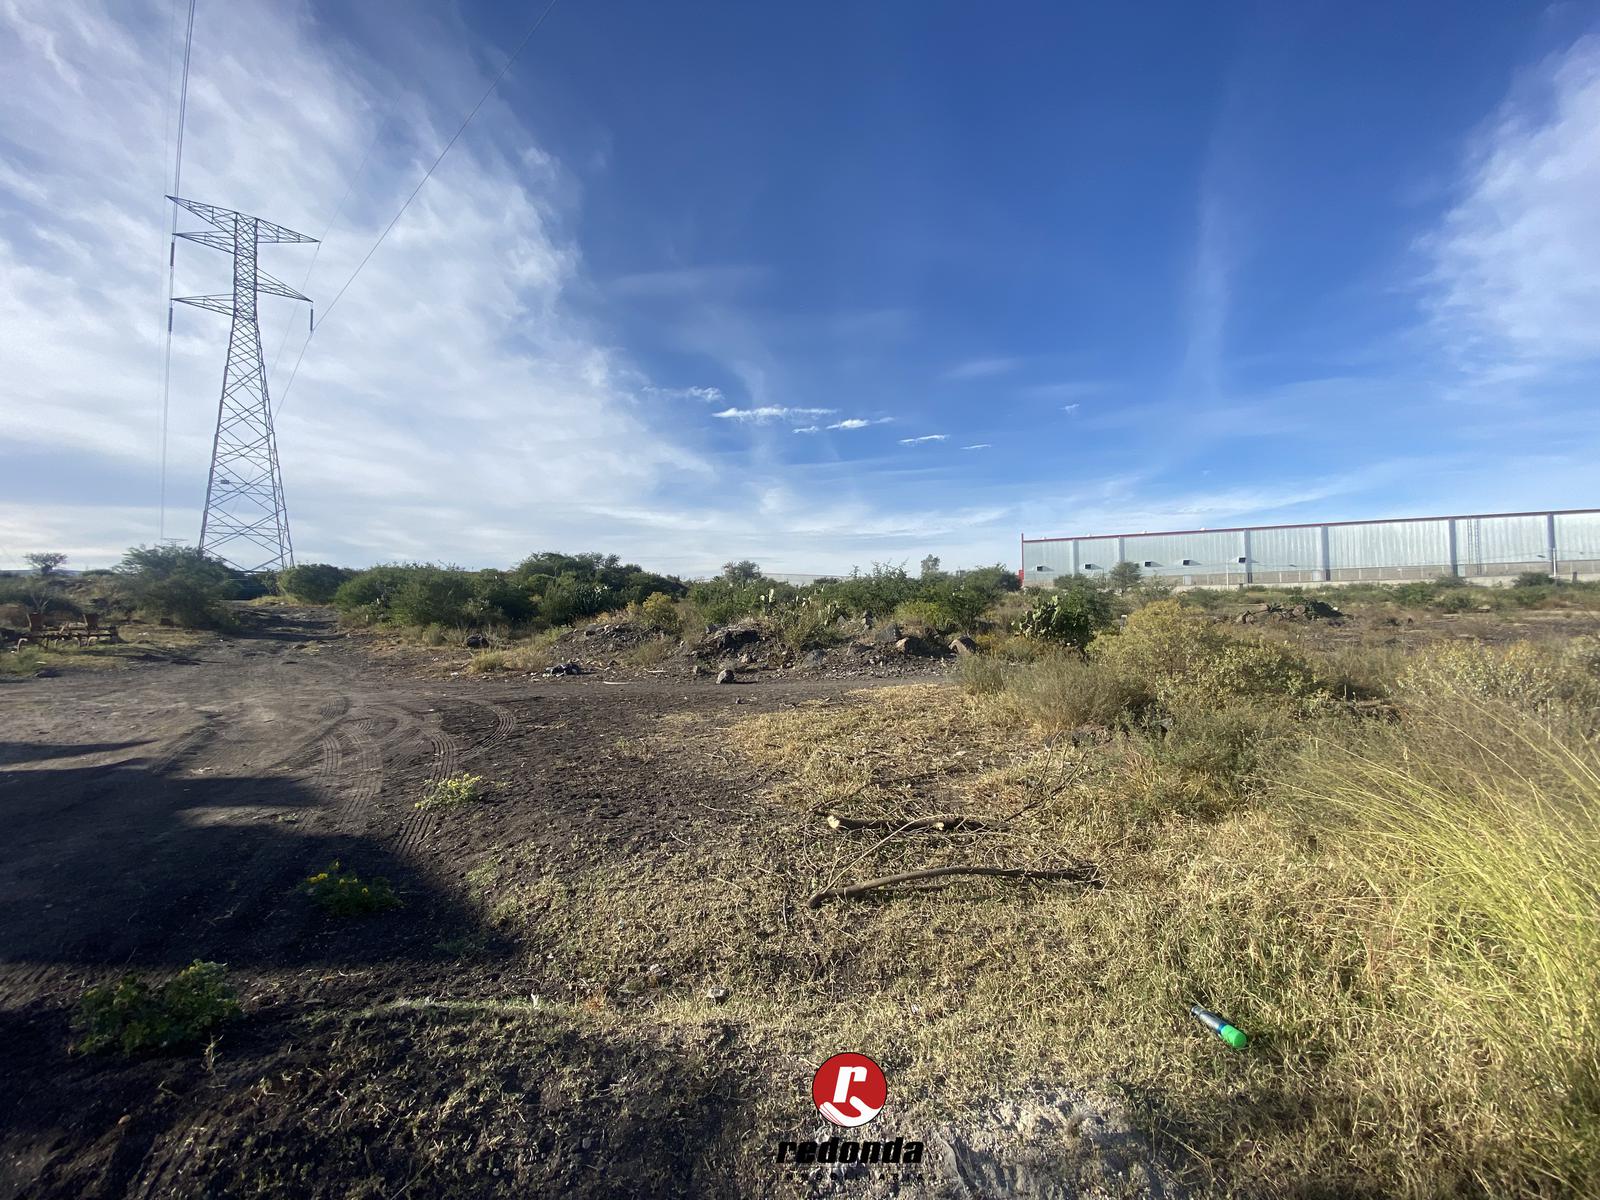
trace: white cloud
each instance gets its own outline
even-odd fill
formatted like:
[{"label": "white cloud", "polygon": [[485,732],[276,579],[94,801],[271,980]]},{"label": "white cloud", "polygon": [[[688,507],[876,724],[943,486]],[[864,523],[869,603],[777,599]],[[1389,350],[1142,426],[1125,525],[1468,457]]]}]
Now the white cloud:
[{"label": "white cloud", "polygon": [[1538,66],[1477,135],[1456,202],[1423,247],[1430,255],[1435,326],[1451,350],[1470,367],[1511,376],[1600,358],[1600,166],[1600,37],[1588,36]]},{"label": "white cloud", "polygon": [[[586,544],[607,531],[588,505],[658,503],[666,492],[710,487],[714,471],[688,432],[632,402],[648,380],[564,299],[585,280],[582,256],[568,236],[578,188],[497,99],[491,100],[318,332],[279,418],[279,443],[296,542],[303,555],[359,562],[412,553],[478,562],[532,544]],[[30,397],[0,426],[0,456],[15,464],[44,454],[68,461],[83,498],[68,514],[87,527],[57,532],[64,545],[95,543],[98,503],[124,538],[128,515],[153,508],[167,214],[160,199],[169,14],[162,4],[73,3],[0,6],[0,59],[8,63],[7,100],[0,113],[8,169],[0,184],[0,372],[13,394]],[[482,86],[461,30],[441,11],[417,10],[415,57],[446,112],[403,100],[385,125],[396,83],[301,5],[263,2],[214,6],[197,41],[182,191],[317,235],[370,146],[371,163],[322,248],[307,292],[325,304],[366,252],[460,117],[462,95]],[[203,489],[228,323],[214,314],[180,308],[173,359],[168,532],[193,536]],[[227,257],[185,242],[179,249],[179,295],[224,290]],[[269,298],[262,300],[263,343],[271,352],[288,328],[290,362],[304,335],[301,307]],[[262,249],[263,268],[300,287],[311,248],[281,244]],[[146,478],[136,495],[99,481]]]},{"label": "white cloud", "polygon": [[831,414],[836,410],[824,408],[788,407],[774,406],[762,406],[753,408],[744,409],[733,407],[711,414],[714,418],[735,421],[742,423],[766,423],[774,421]]},{"label": "white cloud", "polygon": [[856,430],[893,422],[893,418],[884,417],[873,419],[849,418],[827,426],[828,430]]},{"label": "white cloud", "polygon": [[1067,405],[1063,406],[1062,411],[1070,415],[1078,412],[1081,406],[1077,403]]},{"label": "white cloud", "polygon": [[990,448],[992,444],[986,443],[978,443],[961,447],[962,450],[971,451],[982,450]]},{"label": "white cloud", "polygon": [[900,444],[905,445],[911,445],[932,442],[939,442],[947,440],[949,435],[943,434],[936,434],[900,439]]},{"label": "white cloud", "polygon": [[793,429],[794,434],[814,434],[820,432],[820,427],[816,425],[812,425],[804,427]]},{"label": "white cloud", "polygon": [[678,388],[663,388],[651,386],[644,389],[646,394],[663,399],[674,400],[691,399],[709,403],[724,403],[726,398],[722,390],[714,386],[693,386]]}]

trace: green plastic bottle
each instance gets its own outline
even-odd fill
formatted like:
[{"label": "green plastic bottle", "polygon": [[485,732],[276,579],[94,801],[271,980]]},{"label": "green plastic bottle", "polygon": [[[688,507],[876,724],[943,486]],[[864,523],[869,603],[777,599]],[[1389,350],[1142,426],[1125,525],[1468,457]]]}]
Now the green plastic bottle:
[{"label": "green plastic bottle", "polygon": [[1192,1006],[1191,1014],[1233,1049],[1241,1050],[1248,1046],[1250,1040],[1248,1036],[1220,1015],[1205,1009],[1197,1004]]}]

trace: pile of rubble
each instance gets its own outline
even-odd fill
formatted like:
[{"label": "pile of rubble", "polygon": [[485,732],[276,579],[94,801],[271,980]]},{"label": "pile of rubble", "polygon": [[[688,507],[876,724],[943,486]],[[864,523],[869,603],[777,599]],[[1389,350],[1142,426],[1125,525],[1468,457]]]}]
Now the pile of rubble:
[{"label": "pile of rubble", "polygon": [[1337,607],[1316,599],[1307,599],[1302,601],[1287,605],[1274,602],[1264,602],[1253,606],[1238,614],[1235,619],[1238,624],[1308,620],[1322,620],[1339,621],[1343,619],[1343,614]]},{"label": "pile of rubble", "polygon": [[707,664],[722,676],[743,670],[831,670],[851,674],[867,668],[883,667],[922,670],[952,656],[976,653],[976,643],[963,635],[946,644],[892,623],[874,625],[863,620],[850,641],[828,649],[814,648],[797,654],[761,625],[750,621],[712,628],[685,651],[685,656],[696,661],[695,673],[709,673]]}]

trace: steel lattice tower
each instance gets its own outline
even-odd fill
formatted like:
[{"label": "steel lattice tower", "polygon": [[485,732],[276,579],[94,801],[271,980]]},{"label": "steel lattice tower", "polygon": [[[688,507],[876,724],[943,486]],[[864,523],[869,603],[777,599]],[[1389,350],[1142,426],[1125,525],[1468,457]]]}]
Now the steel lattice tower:
[{"label": "steel lattice tower", "polygon": [[231,315],[232,323],[200,536],[200,549],[241,570],[255,572],[293,566],[293,553],[277,452],[257,315],[258,292],[309,302],[309,298],[257,268],[258,246],[263,243],[317,241],[310,237],[246,214],[170,196],[170,200],[213,226],[213,230],[178,233],[179,237],[233,254],[233,295],[174,297],[175,301]]}]

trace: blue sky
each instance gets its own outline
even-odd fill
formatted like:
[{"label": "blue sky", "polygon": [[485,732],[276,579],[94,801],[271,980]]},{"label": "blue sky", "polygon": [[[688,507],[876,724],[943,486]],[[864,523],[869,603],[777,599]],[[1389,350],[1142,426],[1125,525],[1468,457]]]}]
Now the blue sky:
[{"label": "blue sky", "polygon": [[[280,445],[299,557],[359,563],[398,557],[500,565],[538,548],[602,549],[689,574],[748,556],[775,570],[818,571],[939,554],[951,565],[1012,560],[1019,530],[1040,535],[1593,504],[1600,433],[1600,13],[1587,4],[673,4],[564,0],[312,342],[280,414]],[[33,549],[65,549],[84,566],[157,534],[160,338],[165,312],[163,179],[170,174],[172,3],[24,3],[0,11],[0,60],[16,66],[0,135],[0,566]],[[526,29],[530,10],[509,5],[199,2],[183,190],[326,238],[304,289],[327,305]],[[175,346],[167,532],[194,536],[226,331],[222,319],[184,309]],[[263,336],[282,384],[305,336],[303,312],[264,301]],[[219,290],[225,263],[185,246],[179,292]],[[299,287],[312,253],[273,246],[262,265]]]}]

